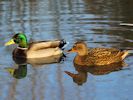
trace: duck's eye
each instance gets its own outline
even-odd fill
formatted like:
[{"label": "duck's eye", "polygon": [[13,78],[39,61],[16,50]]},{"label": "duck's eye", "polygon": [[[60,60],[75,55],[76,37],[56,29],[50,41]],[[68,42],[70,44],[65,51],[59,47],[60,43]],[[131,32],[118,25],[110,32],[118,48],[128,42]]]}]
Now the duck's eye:
[{"label": "duck's eye", "polygon": [[77,49],[83,49],[81,47],[77,47]]},{"label": "duck's eye", "polygon": [[22,39],[23,38],[14,38],[14,42],[19,43]]},{"label": "duck's eye", "polygon": [[19,43],[19,40],[18,39],[14,39],[14,40],[15,43]]},{"label": "duck's eye", "polygon": [[14,40],[15,44],[17,42],[15,38]]},{"label": "duck's eye", "polygon": [[74,45],[73,48],[76,48],[76,45]]},{"label": "duck's eye", "polygon": [[81,49],[81,47],[78,47],[78,49]]}]

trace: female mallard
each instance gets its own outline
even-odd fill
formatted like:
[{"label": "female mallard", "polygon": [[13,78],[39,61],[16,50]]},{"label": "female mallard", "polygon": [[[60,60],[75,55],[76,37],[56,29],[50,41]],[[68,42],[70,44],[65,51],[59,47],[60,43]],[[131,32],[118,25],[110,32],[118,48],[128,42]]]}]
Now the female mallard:
[{"label": "female mallard", "polygon": [[25,34],[21,33],[18,33],[14,35],[11,40],[6,43],[5,45],[18,44],[18,47],[14,49],[16,50],[13,51],[13,57],[20,58],[42,58],[55,56],[59,55],[57,56],[62,56],[63,54],[62,50],[60,49],[63,48],[66,43],[64,40],[60,40],[46,41],[33,42],[28,44],[27,39]]},{"label": "female mallard", "polygon": [[100,65],[107,65],[113,63],[119,62],[123,60],[128,54],[130,52],[126,51],[121,51],[115,48],[91,48],[93,49],[87,48],[87,45],[83,42],[78,42],[72,47],[73,48],[67,51],[70,52],[77,52],[77,54],[75,58],[74,59],[74,63],[81,65],[94,65],[92,66],[97,65],[97,66]]}]

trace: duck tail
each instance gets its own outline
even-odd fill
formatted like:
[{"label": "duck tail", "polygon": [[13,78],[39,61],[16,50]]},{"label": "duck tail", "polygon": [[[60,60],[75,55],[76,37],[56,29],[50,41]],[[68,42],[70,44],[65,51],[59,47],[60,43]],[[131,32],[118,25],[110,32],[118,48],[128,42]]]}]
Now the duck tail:
[{"label": "duck tail", "polygon": [[64,48],[70,43],[68,42],[63,39],[60,41],[59,48],[65,49]]},{"label": "duck tail", "polygon": [[123,50],[122,60],[126,58],[125,57],[131,52],[128,50],[124,51]]}]

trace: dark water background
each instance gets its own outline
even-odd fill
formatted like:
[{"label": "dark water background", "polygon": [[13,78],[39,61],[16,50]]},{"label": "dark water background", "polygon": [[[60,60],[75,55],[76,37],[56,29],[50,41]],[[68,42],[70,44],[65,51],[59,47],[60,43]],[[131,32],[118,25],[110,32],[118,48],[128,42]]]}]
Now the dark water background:
[{"label": "dark water background", "polygon": [[133,23],[133,1],[131,0],[81,0],[1,0],[0,3],[0,100],[132,100],[133,96],[133,55],[129,56],[125,61],[128,65],[127,67],[122,70],[103,75],[95,75],[88,73],[87,80],[86,82],[79,86],[73,81],[71,77],[67,75],[64,71],[69,71],[75,73],[77,73],[73,65],[73,59],[76,54],[69,54],[64,62],[56,64],[42,65],[37,67],[29,64],[27,66],[27,77],[20,79],[16,79],[11,76],[4,68],[10,67],[14,68],[18,66],[13,62],[11,54],[15,46],[5,47],[4,43],[10,39],[14,32],[24,32],[28,37],[28,41],[33,41],[51,39],[65,39],[70,42],[69,46],[65,49],[70,49],[74,42],[79,40],[83,40],[87,43],[89,47],[113,47],[125,49],[133,49],[133,27],[121,26],[118,24],[123,23]]}]

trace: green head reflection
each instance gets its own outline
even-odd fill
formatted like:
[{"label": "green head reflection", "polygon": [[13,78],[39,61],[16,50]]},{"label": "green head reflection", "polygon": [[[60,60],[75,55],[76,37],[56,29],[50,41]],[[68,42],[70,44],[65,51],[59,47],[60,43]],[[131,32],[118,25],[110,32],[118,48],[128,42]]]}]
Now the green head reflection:
[{"label": "green head reflection", "polygon": [[6,68],[6,69],[13,77],[17,79],[21,79],[25,77],[26,77],[27,73],[27,65],[18,65],[18,68]]}]

